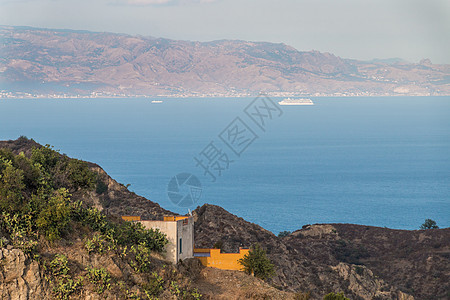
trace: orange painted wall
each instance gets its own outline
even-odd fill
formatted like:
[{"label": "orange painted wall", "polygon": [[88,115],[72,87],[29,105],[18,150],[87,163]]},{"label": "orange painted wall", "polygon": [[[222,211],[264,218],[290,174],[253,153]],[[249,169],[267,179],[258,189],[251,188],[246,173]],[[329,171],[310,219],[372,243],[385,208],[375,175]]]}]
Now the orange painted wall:
[{"label": "orange painted wall", "polygon": [[176,221],[186,219],[189,217],[187,216],[164,216],[164,221]]},{"label": "orange painted wall", "polygon": [[[241,270],[242,266],[238,263],[238,259],[243,258],[249,251],[249,249],[244,249],[240,248],[240,253],[221,253],[219,249],[210,249],[194,248],[194,257],[198,258],[204,266],[227,270]],[[195,253],[201,253],[206,254],[209,252],[210,256],[195,256]]]},{"label": "orange painted wall", "polygon": [[141,217],[139,216],[122,216],[122,219],[126,221],[140,221],[141,219]]}]

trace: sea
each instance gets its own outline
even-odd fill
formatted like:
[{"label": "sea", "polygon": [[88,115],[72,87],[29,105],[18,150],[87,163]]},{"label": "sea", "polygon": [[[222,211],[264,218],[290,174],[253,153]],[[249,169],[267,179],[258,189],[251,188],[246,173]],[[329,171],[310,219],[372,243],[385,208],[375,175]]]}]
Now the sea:
[{"label": "sea", "polygon": [[[316,105],[278,106],[279,98],[172,98],[156,99],[144,98],[114,99],[0,99],[0,140],[15,139],[23,135],[45,145],[49,144],[59,151],[72,157],[97,163],[115,180],[129,186],[130,190],[149,199],[174,212],[184,214],[206,203],[217,205],[276,234],[282,231],[294,231],[307,224],[324,223],[350,223],[399,229],[416,230],[428,218],[435,220],[441,228],[450,226],[450,97],[323,97],[311,98]],[[190,195],[189,201],[179,202],[174,195],[174,181],[180,195]],[[163,103],[151,103],[161,99]],[[183,178],[190,180],[183,184]]]}]

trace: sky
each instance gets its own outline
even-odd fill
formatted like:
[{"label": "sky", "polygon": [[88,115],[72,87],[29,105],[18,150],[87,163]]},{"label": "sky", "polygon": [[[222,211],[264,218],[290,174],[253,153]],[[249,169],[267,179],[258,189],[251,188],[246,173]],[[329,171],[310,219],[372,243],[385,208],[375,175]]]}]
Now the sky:
[{"label": "sky", "polygon": [[223,39],[236,39],[254,41],[264,41],[288,44],[301,51],[315,50],[332,53],[341,57],[368,60],[376,58],[402,58],[411,62],[417,62],[424,58],[429,58],[434,63],[450,63],[450,0],[0,0],[0,25],[10,25],[112,32],[186,40],[207,41]]}]

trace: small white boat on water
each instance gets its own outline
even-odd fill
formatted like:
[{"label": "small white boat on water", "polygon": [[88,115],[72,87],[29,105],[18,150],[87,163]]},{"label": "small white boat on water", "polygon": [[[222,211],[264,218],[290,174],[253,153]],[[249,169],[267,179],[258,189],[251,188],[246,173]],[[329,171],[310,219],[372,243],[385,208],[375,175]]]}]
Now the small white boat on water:
[{"label": "small white boat on water", "polygon": [[164,101],[160,100],[152,100],[151,103],[161,103]]},{"label": "small white boat on water", "polygon": [[314,105],[313,101],[311,99],[307,98],[291,99],[293,98],[286,98],[279,102],[277,102],[281,105]]}]

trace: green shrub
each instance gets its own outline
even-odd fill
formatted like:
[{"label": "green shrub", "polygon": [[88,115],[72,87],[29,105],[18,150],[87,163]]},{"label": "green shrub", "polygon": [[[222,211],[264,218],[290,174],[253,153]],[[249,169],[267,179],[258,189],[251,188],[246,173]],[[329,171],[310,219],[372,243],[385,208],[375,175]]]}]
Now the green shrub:
[{"label": "green shrub", "polygon": [[95,289],[98,294],[102,294],[105,290],[112,288],[110,283],[111,279],[111,275],[107,272],[105,268],[93,268],[87,267],[86,270],[88,272],[86,276],[89,281],[95,285]]},{"label": "green shrub", "polygon": [[190,295],[192,298],[192,299],[196,300],[200,300],[202,297],[202,293],[201,295],[195,287],[194,290],[191,291]]},{"label": "green shrub", "polygon": [[66,256],[61,254],[56,254],[54,258],[50,263],[50,270],[51,274],[55,277],[65,278],[69,277],[69,273],[70,269],[68,265],[68,260]]},{"label": "green shrub", "polygon": [[[77,221],[84,225],[89,227],[92,231],[97,231],[102,234],[104,239],[109,243],[111,247],[130,245],[139,245],[146,248],[151,251],[159,252],[163,252],[168,242],[166,235],[161,232],[157,229],[146,229],[141,223],[129,222],[114,223],[108,220],[105,215],[95,208],[84,208],[81,202],[72,203],[72,219]],[[90,241],[88,247],[92,249],[94,241]]]},{"label": "green shrub", "polygon": [[330,293],[326,295],[325,295],[323,299],[326,300],[350,300],[350,299],[345,297],[343,293],[337,293],[339,294],[334,293]]},{"label": "green shrub", "polygon": [[36,224],[38,228],[45,236],[48,240],[52,241],[56,240],[60,238],[62,233],[67,227],[70,221],[70,208],[68,204],[69,202],[69,195],[67,189],[62,188],[57,190],[54,195],[50,198],[46,207],[41,210],[36,221]]},{"label": "green shrub", "polygon": [[8,213],[2,213],[0,220],[1,228],[5,231],[11,235],[13,235],[20,232],[22,234],[31,234],[33,231],[33,220],[32,215],[28,214],[24,214],[16,213],[12,214]]},{"label": "green shrub", "polygon": [[1,237],[0,240],[0,249],[2,248],[6,248],[7,244],[8,246],[9,240],[4,237]]},{"label": "green shrub", "polygon": [[75,190],[80,188],[93,189],[96,185],[96,175],[89,168],[86,162],[80,160],[74,159],[70,159],[67,165],[66,171],[71,185]]},{"label": "green shrub", "polygon": [[98,178],[96,188],[96,192],[97,194],[101,194],[105,193],[108,189],[108,185],[104,183],[104,182],[99,179]]},{"label": "green shrub", "polygon": [[37,238],[37,234],[33,232],[33,222],[31,214],[23,214],[17,213],[13,214],[5,213],[0,216],[0,223],[1,227],[4,232],[9,233],[11,244],[16,248],[21,249],[24,253],[28,255],[34,253],[36,250],[38,245]]},{"label": "green shrub", "polygon": [[243,271],[248,274],[253,274],[254,276],[264,280],[271,277],[275,274],[274,266],[267,257],[265,251],[258,244],[254,244],[251,248],[248,254],[247,254],[242,258],[237,261],[242,267]]},{"label": "green shrub", "polygon": [[35,238],[32,237],[27,235],[24,231],[20,231],[11,235],[11,240],[13,247],[17,248],[23,251],[25,255],[30,255],[35,253],[37,249],[38,245],[38,243]]},{"label": "green shrub", "polygon": [[23,171],[14,167],[11,161],[2,159],[0,162],[0,168],[2,171],[0,174],[0,209],[5,212],[14,213],[22,210],[24,202],[24,194],[25,184],[23,183],[24,177]]},{"label": "green shrub", "polygon": [[0,172],[2,172],[3,171],[1,162],[4,161],[9,161],[13,162],[15,160],[15,156],[11,150],[6,148],[0,148]]},{"label": "green shrub", "polygon": [[434,220],[430,219],[426,219],[424,223],[420,226],[420,229],[424,230],[427,229],[437,229],[439,228]]},{"label": "green shrub", "polygon": [[74,281],[70,274],[70,269],[68,265],[68,260],[66,256],[61,254],[56,254],[54,258],[50,263],[49,268],[50,273],[54,279],[53,292],[57,299],[68,299],[70,295],[76,292],[82,285],[83,278],[81,277]]},{"label": "green shrub", "polygon": [[176,296],[177,298],[182,295],[182,290],[179,286],[177,282],[173,281],[171,281],[170,284],[169,289],[172,295]]},{"label": "green shrub", "polygon": [[40,186],[41,182],[42,175],[41,169],[38,165],[34,165],[31,160],[26,157],[23,153],[22,153],[14,157],[14,163],[15,167],[23,171],[24,178],[23,179],[23,184],[30,189],[36,189]]},{"label": "green shrub", "polygon": [[88,253],[94,253],[101,254],[107,251],[109,251],[115,249],[115,245],[114,240],[112,240],[108,237],[96,232],[91,239],[86,239],[84,246]]},{"label": "green shrub", "polygon": [[105,215],[100,212],[97,208],[91,207],[84,207],[81,201],[71,204],[71,218],[75,221],[79,222],[83,225],[88,226],[91,230],[96,231],[103,233],[107,233],[111,228],[111,227]]},{"label": "green shrub", "polygon": [[130,264],[136,272],[144,273],[150,271],[151,269],[151,258],[150,253],[151,253],[149,248],[143,245],[133,246],[135,245],[131,246],[130,251],[134,256],[134,260],[131,261]]},{"label": "green shrub", "polygon": [[134,241],[135,244],[138,244],[148,248],[149,250],[161,253],[164,251],[165,247],[168,243],[166,235],[157,229],[146,229],[141,223],[133,222],[123,222],[115,228],[115,236],[119,245],[126,245],[130,243],[130,241]]},{"label": "green shrub", "polygon": [[59,155],[58,152],[53,150],[53,147],[47,144],[43,147],[38,148],[34,147],[33,147],[31,156],[31,160],[33,164],[38,164],[43,167],[46,172],[50,173],[51,170],[55,168],[57,163],[59,159]]},{"label": "green shrub", "polygon": [[82,285],[83,279],[81,276],[78,280],[74,281],[74,280],[70,278],[64,279],[58,279],[56,284],[53,288],[53,292],[56,298],[59,299],[65,299],[63,300],[69,299],[69,296],[79,290]]},{"label": "green shrub", "polygon": [[144,292],[149,299],[151,299],[154,297],[158,297],[164,290],[164,279],[159,275],[155,272],[153,272],[151,277],[149,281],[145,284],[144,283],[143,288]]},{"label": "green shrub", "polygon": [[188,289],[184,289],[180,287],[178,283],[174,281],[170,281],[169,289],[170,293],[178,299],[187,299],[200,300],[202,296],[198,291],[199,290],[195,289],[190,291]]}]

